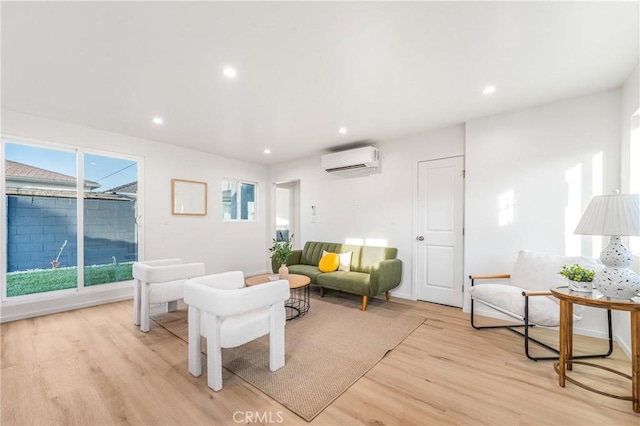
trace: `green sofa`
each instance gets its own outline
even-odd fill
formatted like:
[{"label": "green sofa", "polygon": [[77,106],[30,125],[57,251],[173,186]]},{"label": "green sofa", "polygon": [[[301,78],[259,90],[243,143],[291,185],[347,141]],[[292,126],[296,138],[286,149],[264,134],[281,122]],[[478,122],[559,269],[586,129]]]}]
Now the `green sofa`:
[{"label": "green sofa", "polygon": [[[397,248],[366,246],[324,242],[307,242],[302,250],[294,250],[288,259],[287,264],[290,273],[304,275],[310,278],[312,284],[320,287],[321,296],[324,296],[324,289],[337,290],[362,296],[362,311],[366,310],[368,299],[384,292],[389,301],[389,291],[400,284],[402,275],[402,261],[396,258],[397,254]],[[325,273],[321,272],[317,267],[324,251],[338,253],[352,252],[350,271],[337,271]],[[272,261],[272,269],[275,273],[280,266]]]}]

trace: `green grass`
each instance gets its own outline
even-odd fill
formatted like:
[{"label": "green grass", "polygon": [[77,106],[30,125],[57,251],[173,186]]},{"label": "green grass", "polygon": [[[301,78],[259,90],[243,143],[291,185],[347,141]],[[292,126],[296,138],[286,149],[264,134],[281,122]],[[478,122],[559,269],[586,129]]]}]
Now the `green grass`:
[{"label": "green grass", "polygon": [[[77,288],[77,267],[69,267],[55,269],[22,271],[7,273],[7,297],[11,297],[29,294],[39,293],[72,288]],[[84,271],[85,286],[90,286],[133,279],[132,278],[132,263],[113,264],[85,266]]]}]

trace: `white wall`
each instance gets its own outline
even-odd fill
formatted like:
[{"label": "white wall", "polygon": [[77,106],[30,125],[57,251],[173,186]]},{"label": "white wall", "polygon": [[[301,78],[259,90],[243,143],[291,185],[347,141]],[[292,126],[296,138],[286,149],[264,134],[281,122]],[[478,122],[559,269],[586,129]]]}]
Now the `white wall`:
[{"label": "white wall", "polygon": [[[144,242],[145,252],[141,254],[141,259],[154,259],[172,257],[180,257],[188,261],[205,261],[207,273],[239,269],[247,273],[264,272],[268,252],[265,237],[267,230],[267,200],[270,187],[268,183],[266,166],[226,158],[201,152],[176,147],[161,143],[37,117],[2,109],[2,134],[34,139],[143,157],[144,161]],[[236,223],[222,222],[221,181],[223,177],[238,178],[258,183],[258,220],[254,222]],[[195,216],[172,216],[171,211],[171,178],[208,182],[208,215],[203,217]],[[33,311],[51,309],[53,302],[37,303]],[[5,302],[2,313],[3,319],[16,312]],[[132,295],[131,290],[127,289],[127,296]],[[70,305],[74,302],[67,300]]]},{"label": "white wall", "polygon": [[[465,277],[475,274],[509,273],[520,248],[562,255],[598,255],[601,247],[592,247],[591,237],[573,236],[573,231],[592,196],[607,193],[620,187],[620,90],[612,90],[591,95],[470,121],[466,125],[466,202]],[[591,308],[583,320],[576,324],[576,332],[599,335],[606,331],[605,311]],[[498,196],[513,190],[514,202],[514,217],[512,222],[502,227],[499,223]],[[593,179],[595,172],[592,162],[597,153],[602,153],[602,177],[594,184]],[[580,172],[568,181],[567,175],[571,170]],[[468,311],[469,301],[467,296],[464,310]]]},{"label": "white wall", "polygon": [[[372,239],[385,239],[388,247],[398,247],[398,256],[403,262],[403,277],[401,285],[391,292],[394,296],[415,299],[416,295],[412,283],[413,264],[412,259],[415,242],[413,227],[413,216],[417,187],[417,163],[420,161],[464,155],[464,126],[458,125],[406,138],[373,144],[380,149],[382,157],[381,172],[367,176],[346,178],[327,173],[321,168],[320,155],[301,160],[278,164],[269,168],[269,181],[276,182],[299,180],[301,195],[301,214],[300,235],[296,235],[297,243],[301,246],[307,241],[344,242],[346,238]],[[316,205],[316,216],[311,215],[311,205]]]}]

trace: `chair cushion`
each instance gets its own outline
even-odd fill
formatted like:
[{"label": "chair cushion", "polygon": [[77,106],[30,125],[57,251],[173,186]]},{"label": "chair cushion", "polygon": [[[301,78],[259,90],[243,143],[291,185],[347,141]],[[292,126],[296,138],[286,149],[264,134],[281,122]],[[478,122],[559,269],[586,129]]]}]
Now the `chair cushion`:
[{"label": "chair cushion", "polygon": [[[223,348],[233,348],[249,342],[270,333],[269,306],[261,309],[234,316],[223,317],[220,332],[221,341],[219,345]],[[206,338],[208,332],[206,319],[209,314],[203,313],[201,317],[201,335]]]},{"label": "chair cushion", "polygon": [[[522,294],[524,289],[510,285],[496,284],[482,284],[471,287],[470,292],[472,298],[478,301],[485,303],[498,310],[520,320],[524,320],[524,312],[525,298]],[[557,326],[559,323],[559,312],[558,305],[546,297],[531,297],[529,300],[529,322],[540,325],[547,326]]]},{"label": "chair cushion", "polygon": [[[473,299],[488,305],[497,310],[520,320],[524,320],[525,298],[522,294],[525,289],[511,285],[499,284],[481,284],[470,287],[470,294]],[[529,322],[538,325],[552,327],[559,325],[559,307],[557,303],[549,297],[545,296],[534,296],[529,298]],[[580,320],[583,316],[574,314],[574,320]]]},{"label": "chair cushion", "polygon": [[589,269],[596,270],[598,266],[595,259],[586,257],[571,257],[521,250],[512,270],[510,284],[514,286],[534,291],[547,291],[552,287],[557,286],[568,285],[567,278],[559,274],[563,265],[569,266],[574,264],[578,264]]}]

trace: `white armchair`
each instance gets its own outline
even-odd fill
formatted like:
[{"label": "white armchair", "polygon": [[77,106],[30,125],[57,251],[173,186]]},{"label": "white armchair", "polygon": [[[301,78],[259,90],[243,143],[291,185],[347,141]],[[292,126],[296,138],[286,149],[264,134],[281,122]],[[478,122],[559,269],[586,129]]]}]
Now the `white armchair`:
[{"label": "white armchair", "polygon": [[289,285],[285,279],[249,287],[244,287],[244,275],[240,270],[189,279],[184,286],[184,301],[189,306],[188,319],[188,332],[189,372],[196,377],[202,375],[201,336],[207,338],[207,356],[208,386],[216,391],[222,390],[222,348],[231,348],[239,346],[265,335],[269,334],[269,369],[274,372],[285,365],[285,330],[286,314],[284,303],[289,297]]},{"label": "white armchair", "polygon": [[183,298],[184,290],[184,284],[188,278],[205,275],[205,263],[183,263],[182,259],[175,258],[161,260],[134,262],[132,270],[134,281],[133,319],[134,325],[140,325],[141,331],[148,332],[149,326],[150,303],[168,303],[167,311],[175,310],[177,301]]},{"label": "white armchair", "polygon": [[[595,270],[599,267],[595,259],[584,257],[567,257],[521,250],[510,274],[482,275],[470,275],[471,285],[469,292],[471,297],[471,326],[476,329],[505,328],[524,337],[525,356],[533,360],[558,360],[558,355],[548,357],[532,356],[529,351],[530,341],[557,354],[558,350],[530,336],[529,329],[534,326],[551,327],[559,327],[559,303],[548,289],[554,286],[567,285],[567,280],[558,273],[564,265],[570,266],[576,264]],[[478,302],[512,318],[519,320],[517,324],[477,326],[475,321],[474,302]],[[598,354],[581,355],[573,358],[583,358],[606,357],[612,353],[613,345],[611,319],[611,312],[607,311],[608,321],[609,348],[606,353]],[[576,305],[574,309],[574,321],[581,321],[584,307]],[[523,332],[519,331],[523,327]]]}]

